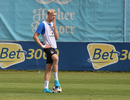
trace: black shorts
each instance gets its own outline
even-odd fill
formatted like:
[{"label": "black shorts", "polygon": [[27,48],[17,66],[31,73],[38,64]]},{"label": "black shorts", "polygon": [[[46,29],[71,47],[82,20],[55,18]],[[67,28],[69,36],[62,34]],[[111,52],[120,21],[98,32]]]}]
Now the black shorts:
[{"label": "black shorts", "polygon": [[53,61],[51,57],[53,54],[56,54],[55,49],[53,48],[46,48],[48,49],[43,49],[44,51],[47,55],[47,63],[51,63],[52,65]]}]

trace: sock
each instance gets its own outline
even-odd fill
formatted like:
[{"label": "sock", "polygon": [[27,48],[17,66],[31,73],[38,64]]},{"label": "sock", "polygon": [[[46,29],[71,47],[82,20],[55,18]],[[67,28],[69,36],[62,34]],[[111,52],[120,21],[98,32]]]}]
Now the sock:
[{"label": "sock", "polygon": [[54,72],[54,76],[55,80],[58,80],[58,72]]},{"label": "sock", "polygon": [[44,89],[48,88],[49,84],[49,81],[45,81],[44,85]]}]

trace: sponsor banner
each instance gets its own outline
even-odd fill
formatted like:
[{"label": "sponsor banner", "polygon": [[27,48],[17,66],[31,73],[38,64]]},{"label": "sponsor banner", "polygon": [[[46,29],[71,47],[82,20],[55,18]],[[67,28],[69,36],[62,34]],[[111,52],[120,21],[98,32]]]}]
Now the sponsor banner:
[{"label": "sponsor banner", "polygon": [[130,25],[130,0],[124,0],[125,2],[125,6],[124,10],[125,8],[124,14],[125,18],[124,19],[124,41],[130,42],[130,27],[129,29]]},{"label": "sponsor banner", "polygon": [[[116,42],[122,42],[123,40],[123,23],[125,18],[123,18],[123,1],[125,0],[0,0],[0,40],[4,40],[25,41],[33,41],[33,35],[39,25],[42,21],[46,20],[47,16],[47,10],[52,8],[56,10],[57,14],[56,18],[57,28],[59,35],[60,36],[58,41],[63,42]],[[40,37],[40,40],[42,40],[42,37]]]},{"label": "sponsor banner", "polygon": [[[59,57],[59,70],[79,71],[92,71],[96,70],[109,71],[130,71],[130,66],[129,68],[130,62],[130,46],[129,48],[130,43],[111,43],[113,42],[107,43],[101,43],[77,42],[59,42],[57,43],[58,47],[56,50],[56,52]],[[38,69],[45,70],[46,64],[46,55],[45,53],[40,46],[39,46],[34,42],[0,42],[0,69],[7,69],[26,70],[36,70]]]}]

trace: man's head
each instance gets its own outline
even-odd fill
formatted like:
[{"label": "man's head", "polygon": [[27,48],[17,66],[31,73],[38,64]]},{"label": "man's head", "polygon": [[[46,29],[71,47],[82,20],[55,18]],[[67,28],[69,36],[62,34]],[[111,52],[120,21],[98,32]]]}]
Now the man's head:
[{"label": "man's head", "polygon": [[52,21],[54,20],[56,15],[56,11],[53,9],[49,9],[47,13],[48,14],[48,18],[51,22]]}]

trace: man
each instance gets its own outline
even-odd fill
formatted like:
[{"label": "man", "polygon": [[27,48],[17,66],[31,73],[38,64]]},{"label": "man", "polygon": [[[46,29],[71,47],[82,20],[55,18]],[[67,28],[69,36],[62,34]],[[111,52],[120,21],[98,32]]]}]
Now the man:
[{"label": "man", "polygon": [[[53,93],[50,89],[49,91],[49,87],[48,89],[49,85],[50,78],[52,67],[54,72],[55,81],[54,83],[56,87],[60,87],[59,81],[58,78],[58,59],[59,59],[56,53],[55,54],[55,50],[57,47],[56,41],[59,37],[58,30],[57,32],[56,25],[56,18],[55,20],[56,15],[56,11],[53,9],[49,9],[47,13],[48,17],[47,17],[46,21],[44,21],[40,24],[33,37],[33,38],[36,42],[37,44],[41,46],[47,55],[47,61],[45,74],[44,78],[45,78],[44,88],[43,92],[46,93]],[[40,41],[38,37],[41,33],[43,40],[43,45]]]}]

